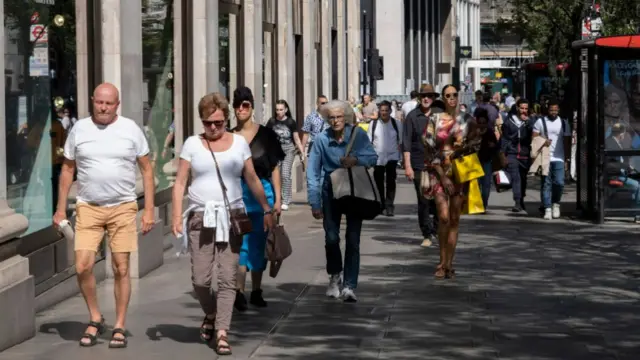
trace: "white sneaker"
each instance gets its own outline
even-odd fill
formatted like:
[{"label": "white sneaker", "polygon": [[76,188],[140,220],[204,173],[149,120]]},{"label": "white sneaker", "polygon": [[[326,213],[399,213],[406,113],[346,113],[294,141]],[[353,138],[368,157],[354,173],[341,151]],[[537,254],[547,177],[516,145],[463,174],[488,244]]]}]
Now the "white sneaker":
[{"label": "white sneaker", "polygon": [[545,209],[544,218],[546,220],[552,220],[553,218],[552,214],[552,210],[551,208],[547,208]]},{"label": "white sneaker", "polygon": [[344,288],[341,293],[341,296],[344,302],[357,302],[357,298],[353,290],[349,288]]},{"label": "white sneaker", "polygon": [[328,287],[327,286],[326,296],[333,298],[338,298],[340,295],[340,287],[341,279],[340,274],[335,274],[337,275],[331,275],[330,277],[330,281]]},{"label": "white sneaker", "polygon": [[286,204],[282,204],[284,205],[281,205],[281,210],[283,211],[287,211],[289,208],[290,207]]},{"label": "white sneaker", "polygon": [[560,218],[561,214],[560,209],[560,204],[556,203],[555,202],[552,206],[552,216],[555,220],[556,219]]}]

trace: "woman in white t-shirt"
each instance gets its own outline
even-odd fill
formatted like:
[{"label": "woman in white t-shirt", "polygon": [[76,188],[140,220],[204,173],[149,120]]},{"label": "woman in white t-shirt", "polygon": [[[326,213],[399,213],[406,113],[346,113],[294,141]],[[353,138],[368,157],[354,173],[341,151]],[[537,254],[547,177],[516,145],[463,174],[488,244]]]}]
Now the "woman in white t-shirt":
[{"label": "woman in white t-shirt", "polygon": [[[255,171],[249,146],[243,137],[227,132],[225,127],[229,116],[228,102],[221,93],[213,93],[203,97],[198,105],[199,113],[205,130],[204,134],[192,136],[185,141],[180,157],[176,181],[173,192],[173,233],[180,238],[186,232],[187,237],[183,237],[191,256],[193,286],[197,297],[206,315],[201,326],[200,336],[203,341],[208,342],[216,335],[215,352],[220,355],[230,355],[231,351],[227,335],[230,326],[236,292],[236,277],[242,237],[235,236],[230,232],[229,214],[224,202],[222,182],[226,188],[227,197],[231,208],[244,207],[241,180],[243,176],[248,187],[264,211],[264,227],[269,230],[274,224],[272,210],[267,201],[262,184]],[[218,290],[215,299],[210,294],[214,266],[217,267]],[[185,189],[190,174],[192,180],[188,190],[188,208],[183,212],[182,206]],[[217,174],[214,156],[218,164],[222,180]]]}]

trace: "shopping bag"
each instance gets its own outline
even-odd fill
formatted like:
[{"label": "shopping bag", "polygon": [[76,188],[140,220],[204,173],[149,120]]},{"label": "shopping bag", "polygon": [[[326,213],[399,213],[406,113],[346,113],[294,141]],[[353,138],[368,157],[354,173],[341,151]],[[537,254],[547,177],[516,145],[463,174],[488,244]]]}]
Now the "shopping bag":
[{"label": "shopping bag", "polygon": [[505,171],[501,170],[500,170],[493,175],[494,184],[497,191],[499,193],[503,191],[511,189],[511,185],[510,180],[507,173]]},{"label": "shopping bag", "polygon": [[475,179],[469,182],[469,191],[468,196],[466,200],[463,205],[463,214],[473,214],[484,213],[485,211],[482,198],[480,188],[477,179]]},{"label": "shopping bag", "polygon": [[456,183],[460,184],[474,180],[484,176],[484,172],[476,152],[453,160],[454,178]]}]

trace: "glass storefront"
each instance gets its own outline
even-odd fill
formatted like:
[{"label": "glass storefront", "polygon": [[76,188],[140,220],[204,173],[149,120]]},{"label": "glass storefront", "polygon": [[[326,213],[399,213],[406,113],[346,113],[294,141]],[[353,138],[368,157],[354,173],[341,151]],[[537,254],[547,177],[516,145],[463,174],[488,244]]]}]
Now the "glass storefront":
[{"label": "glass storefront", "polygon": [[48,2],[27,0],[23,1],[4,1],[5,57],[5,104],[7,173],[7,200],[10,207],[27,217],[30,225],[26,235],[50,226],[57,199],[57,183],[62,164],[62,148],[68,132],[76,121],[76,47],[75,0]]},{"label": "glass storefront", "polygon": [[144,2],[142,11],[143,74],[144,127],[149,143],[152,162],[154,166],[156,179],[156,190],[160,191],[172,186],[175,175],[174,159],[175,139],[174,108],[174,91],[173,80],[174,74],[173,47],[174,35],[173,8],[174,0]]},{"label": "glass storefront", "polygon": [[219,17],[219,70],[220,92],[230,99],[231,94],[230,83],[231,79],[230,68],[230,29],[229,27],[230,17],[235,15],[225,13],[221,13]]}]

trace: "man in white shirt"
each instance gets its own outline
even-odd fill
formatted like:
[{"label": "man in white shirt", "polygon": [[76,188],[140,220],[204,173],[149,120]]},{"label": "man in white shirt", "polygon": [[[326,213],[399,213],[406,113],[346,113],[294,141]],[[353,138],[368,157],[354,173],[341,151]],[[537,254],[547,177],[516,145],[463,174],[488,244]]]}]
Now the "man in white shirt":
[{"label": "man in white shirt", "polygon": [[[382,201],[383,208],[386,216],[394,216],[394,203],[396,188],[396,182],[397,174],[396,170],[400,156],[400,148],[402,141],[402,126],[401,122],[391,117],[391,103],[387,101],[383,101],[378,106],[381,119],[373,120],[368,129],[368,135],[378,156],[377,164],[374,169],[374,176]],[[385,182],[386,184],[386,193],[385,190]]]},{"label": "man in white shirt", "polygon": [[136,185],[136,164],[140,169],[143,177],[144,195],[144,212],[142,218],[142,233],[150,231],[154,223],[154,177],[149,155],[149,146],[142,130],[133,120],[117,115],[119,104],[119,93],[114,85],[105,82],[95,89],[92,99],[93,108],[92,117],[79,120],[71,129],[64,147],[64,161],[60,177],[57,209],[53,217],[54,226],[59,227],[61,222],[66,219],[67,200],[76,167],[78,172],[77,181],[75,251],[76,270],[79,286],[90,312],[90,322],[79,344],[86,347],[96,345],[98,336],[106,327],[99,309],[96,294],[96,282],[93,270],[97,251],[106,231],[112,255],[112,264],[114,271],[114,288],[116,307],[116,319],[109,347],[121,348],[127,346],[125,320],[131,289],[129,270],[130,253],[137,250],[138,234],[136,217],[138,212]]},{"label": "man in white shirt", "polygon": [[537,120],[533,129],[533,137],[541,136],[547,139],[546,146],[549,146],[550,154],[549,175],[542,177],[541,195],[542,205],[544,209],[544,219],[549,220],[560,217],[560,203],[564,186],[564,177],[568,158],[571,153],[571,129],[567,121],[562,119],[558,116],[559,112],[559,102],[553,99],[548,102],[548,115]]},{"label": "man in white shirt", "polygon": [[406,119],[409,113],[415,109],[418,105],[418,100],[417,100],[419,93],[414,90],[410,92],[410,94],[411,100],[407,101],[402,105],[401,110],[403,114],[403,119]]}]

